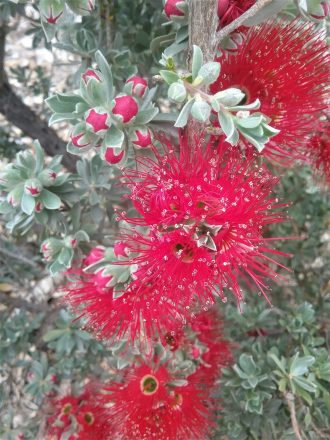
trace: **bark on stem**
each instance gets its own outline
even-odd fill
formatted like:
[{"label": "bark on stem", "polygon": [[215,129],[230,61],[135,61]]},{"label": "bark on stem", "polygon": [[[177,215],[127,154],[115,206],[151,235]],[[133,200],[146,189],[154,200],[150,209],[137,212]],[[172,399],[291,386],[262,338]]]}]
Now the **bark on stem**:
[{"label": "bark on stem", "polygon": [[303,440],[301,435],[300,432],[298,423],[296,415],[295,405],[294,401],[294,397],[292,393],[286,392],[284,395],[286,401],[290,412],[291,422],[294,433],[297,440]]}]

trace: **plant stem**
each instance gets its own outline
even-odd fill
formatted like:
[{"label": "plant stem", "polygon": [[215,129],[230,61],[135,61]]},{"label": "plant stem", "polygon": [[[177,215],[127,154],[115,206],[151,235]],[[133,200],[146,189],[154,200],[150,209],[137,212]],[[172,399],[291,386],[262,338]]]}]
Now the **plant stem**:
[{"label": "plant stem", "polygon": [[301,436],[297,419],[296,414],[296,412],[294,400],[294,395],[289,392],[285,392],[284,395],[286,401],[290,412],[291,422],[294,433],[297,440],[303,440],[302,436]]}]

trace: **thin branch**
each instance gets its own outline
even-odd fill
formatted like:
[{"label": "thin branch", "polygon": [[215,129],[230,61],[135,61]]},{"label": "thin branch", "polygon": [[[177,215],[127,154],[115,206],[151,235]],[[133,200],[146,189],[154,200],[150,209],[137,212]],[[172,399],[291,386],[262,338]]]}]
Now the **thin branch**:
[{"label": "thin branch", "polygon": [[32,267],[36,268],[38,267],[37,263],[22,255],[15,253],[3,248],[0,248],[0,253],[6,256],[19,261],[23,263]]},{"label": "thin branch", "polygon": [[7,29],[7,23],[1,19],[0,20],[0,88],[3,83],[4,83],[5,79],[4,63],[5,55],[5,48]]},{"label": "thin branch", "polygon": [[286,392],[284,395],[286,401],[290,412],[292,428],[293,428],[295,436],[297,440],[303,440],[302,436],[301,436],[297,419],[296,414],[295,404],[294,401],[294,397],[292,393]]},{"label": "thin branch", "polygon": [[246,12],[240,16],[235,20],[215,34],[212,41],[212,48],[214,52],[215,52],[220,42],[235,30],[244,24],[247,20],[255,15],[262,9],[267,5],[275,1],[276,0],[259,0],[250,8]]}]

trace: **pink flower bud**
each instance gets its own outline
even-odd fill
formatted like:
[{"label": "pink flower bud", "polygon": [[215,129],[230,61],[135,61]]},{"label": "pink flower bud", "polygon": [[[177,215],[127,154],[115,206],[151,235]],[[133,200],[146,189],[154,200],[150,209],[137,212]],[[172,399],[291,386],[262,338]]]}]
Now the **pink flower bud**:
[{"label": "pink flower bud", "polygon": [[103,258],[105,253],[104,249],[99,247],[94,247],[96,248],[93,248],[84,260],[84,265],[87,266],[88,266],[97,262]]},{"label": "pink flower bud", "polygon": [[148,84],[147,82],[144,78],[137,76],[133,76],[128,79],[127,78],[126,84],[132,84],[132,93],[136,95],[137,96],[142,97],[145,93],[148,88]]},{"label": "pink flower bud", "polygon": [[170,16],[184,16],[184,12],[177,7],[178,2],[179,3],[183,3],[183,0],[166,0],[165,3],[164,7],[164,11],[167,17],[170,18],[172,17]]},{"label": "pink flower bud", "polygon": [[77,246],[78,242],[77,239],[73,238],[70,240],[70,244],[72,248],[78,247]]},{"label": "pink flower bud", "polygon": [[194,359],[198,359],[200,355],[200,351],[198,347],[196,347],[196,346],[192,348],[192,355]]},{"label": "pink flower bud", "polygon": [[89,138],[88,140],[88,137],[86,133],[82,132],[83,133],[76,134],[76,135],[72,133],[70,137],[71,141],[73,145],[79,148],[83,148],[89,146],[91,143]]},{"label": "pink flower bud", "polygon": [[107,285],[113,277],[111,275],[107,275],[103,274],[103,270],[101,270],[97,272],[94,277],[94,284],[98,287],[102,289],[106,287],[107,287]]},{"label": "pink flower bud", "polygon": [[324,1],[320,3],[320,5],[322,8],[324,12],[324,14],[320,15],[311,14],[312,17],[318,19],[323,19],[327,18],[330,13],[330,3],[328,1]]},{"label": "pink flower bud", "polygon": [[218,3],[217,14],[220,20],[222,18],[227,11],[229,4],[229,0],[218,0]]},{"label": "pink flower bud", "polygon": [[108,117],[108,113],[106,112],[98,111],[95,109],[90,109],[87,114],[86,121],[86,123],[91,130],[95,133],[98,133],[106,131],[110,128],[110,123],[107,122]]},{"label": "pink flower bud", "polygon": [[34,209],[36,213],[38,213],[42,211],[44,207],[42,203],[39,201],[37,201],[35,205],[35,208]]},{"label": "pink flower bud", "polygon": [[105,153],[105,160],[110,164],[115,164],[119,163],[122,159],[124,155],[124,150],[122,151],[117,155],[114,154],[115,149],[111,147],[108,147]]},{"label": "pink flower bud", "polygon": [[83,75],[82,73],[82,78],[85,83],[86,84],[87,84],[89,80],[94,79],[98,81],[99,82],[101,82],[101,77],[100,79],[99,73],[92,69],[87,69]]},{"label": "pink flower bud", "polygon": [[24,440],[24,435],[21,431],[17,436],[17,440]]},{"label": "pink flower bud", "polygon": [[38,176],[38,178],[43,185],[48,186],[52,185],[55,181],[57,177],[57,173],[53,170],[49,168],[45,168]]},{"label": "pink flower bud", "polygon": [[112,113],[118,117],[119,117],[122,123],[127,123],[129,122],[137,115],[138,111],[138,105],[136,101],[132,96],[127,95],[123,95],[115,98],[115,104],[112,110]]},{"label": "pink flower bud", "polygon": [[123,257],[127,257],[129,256],[127,252],[128,249],[126,243],[122,241],[118,241],[120,242],[116,242],[114,246],[114,253],[117,258],[120,256]]},{"label": "pink flower bud", "polygon": [[62,16],[63,12],[62,10],[57,16],[54,16],[52,15],[53,13],[51,9],[50,14],[48,17],[45,17],[47,22],[50,24],[56,24],[56,23],[61,16]]},{"label": "pink flower bud", "polygon": [[51,382],[56,383],[57,379],[57,376],[53,374],[52,376],[51,374],[50,380]]},{"label": "pink flower bud", "polygon": [[150,147],[152,143],[151,133],[149,129],[147,128],[145,129],[138,129],[134,131],[134,138],[132,138],[132,142],[136,147],[145,148]]},{"label": "pink flower bud", "polygon": [[38,197],[40,194],[43,188],[42,184],[41,183],[38,179],[30,179],[26,181],[24,187],[25,193],[34,197]]}]

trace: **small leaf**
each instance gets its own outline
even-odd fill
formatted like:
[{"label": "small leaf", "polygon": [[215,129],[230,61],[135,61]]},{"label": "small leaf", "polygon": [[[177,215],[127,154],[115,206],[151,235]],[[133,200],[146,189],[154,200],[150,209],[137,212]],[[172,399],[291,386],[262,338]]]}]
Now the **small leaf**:
[{"label": "small leaf", "polygon": [[107,102],[110,103],[113,97],[113,79],[111,69],[107,61],[103,55],[101,51],[98,50],[95,54],[95,59],[104,78],[104,80],[107,86]]},{"label": "small leaf", "polygon": [[303,375],[307,373],[310,366],[314,364],[315,360],[315,358],[311,356],[306,356],[299,358],[299,353],[297,353],[294,357],[291,363],[290,370],[290,374],[293,376],[299,376]]},{"label": "small leaf", "polygon": [[191,114],[194,118],[195,119],[201,122],[205,122],[210,119],[209,118],[211,113],[211,108],[209,104],[207,102],[203,101],[195,101],[191,109]]},{"label": "small leaf", "polygon": [[178,81],[179,77],[177,74],[177,73],[170,71],[166,70],[162,70],[159,72],[161,76],[167,84],[171,85],[173,83]]},{"label": "small leaf", "polygon": [[59,209],[61,205],[61,199],[55,194],[46,189],[43,189],[40,195],[40,199],[44,206],[48,209],[52,210]]},{"label": "small leaf", "polygon": [[181,82],[176,82],[171,84],[168,90],[168,96],[171,101],[182,103],[187,97],[187,92],[185,87],[183,83]]},{"label": "small leaf", "polygon": [[219,123],[221,128],[228,138],[233,135],[234,131],[235,131],[235,127],[233,119],[230,113],[226,111],[222,111],[218,113],[218,117]]},{"label": "small leaf", "polygon": [[202,80],[202,84],[208,85],[211,84],[216,81],[219,76],[221,67],[220,63],[216,62],[210,62],[205,64],[204,64],[199,71],[197,76],[196,79],[201,78]]},{"label": "small leaf", "polygon": [[45,334],[44,334],[42,338],[44,342],[49,342],[60,338],[67,330],[65,329],[55,329],[49,331]]},{"label": "small leaf", "polygon": [[192,79],[195,80],[203,64],[203,55],[202,51],[199,46],[193,45],[193,50],[192,69]]},{"label": "small leaf", "polygon": [[217,101],[221,104],[227,107],[231,107],[237,105],[244,99],[245,95],[240,89],[236,88],[231,88],[224,90],[217,93],[213,96],[213,100]]},{"label": "small leaf", "polygon": [[194,99],[190,99],[184,106],[181,111],[174,125],[176,127],[184,127],[187,123],[191,108],[194,102]]},{"label": "small leaf", "polygon": [[24,192],[22,197],[21,204],[21,208],[24,213],[28,215],[30,215],[33,213],[35,206],[35,198],[25,193]]}]

